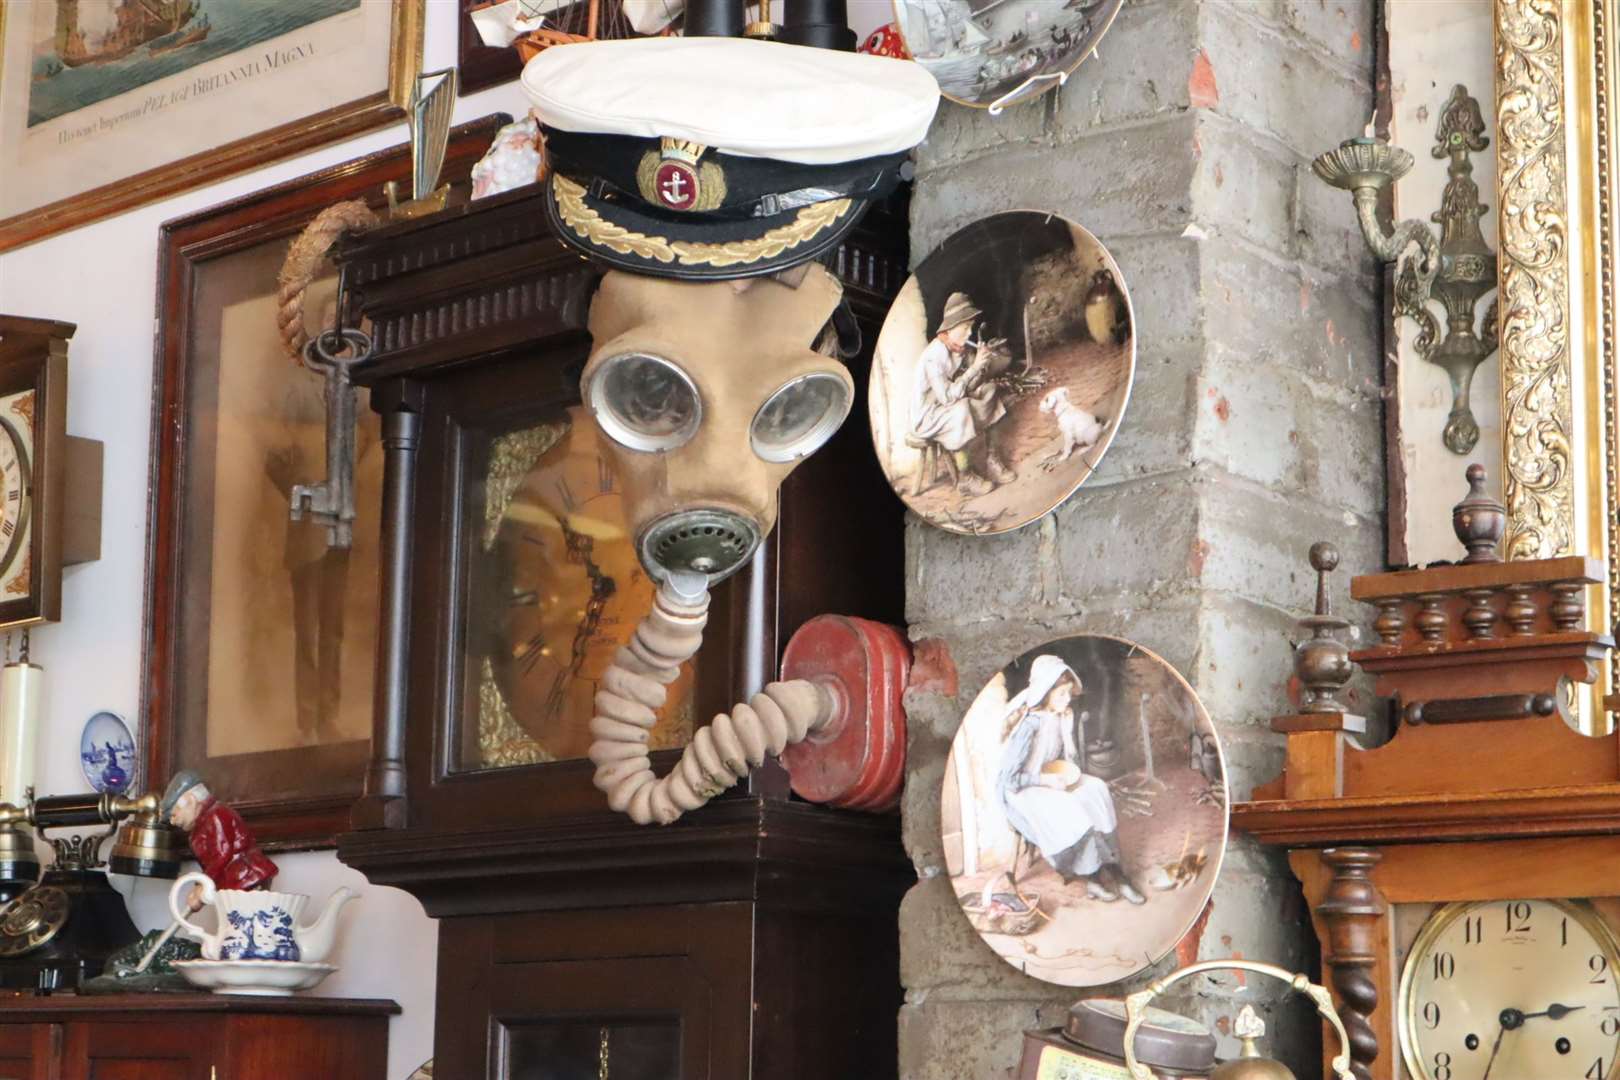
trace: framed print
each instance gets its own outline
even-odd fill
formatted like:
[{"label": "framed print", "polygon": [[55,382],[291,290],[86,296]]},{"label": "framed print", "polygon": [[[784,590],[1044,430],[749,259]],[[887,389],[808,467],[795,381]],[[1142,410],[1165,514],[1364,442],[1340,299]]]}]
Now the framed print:
[{"label": "framed print", "polygon": [[[201,770],[217,794],[242,812],[268,847],[324,846],[346,825],[348,808],[359,794],[369,748],[378,600],[378,523],[382,458],[377,421],[361,395],[355,453],[355,521],[351,548],[328,548],[324,525],[289,519],[290,488],[325,476],[324,382],[284,354],[275,323],[278,272],[290,242],[322,209],[345,199],[382,200],[384,182],[410,178],[409,150],[402,145],[164,225],[160,237],[159,322],[154,388],[143,722],[144,775],[158,788],[182,766]],[[464,195],[470,170],[506,117],[497,115],[454,132],[442,177]],[[329,275],[307,291],[304,310],[329,322],[337,300],[336,279]]]},{"label": "framed print", "polygon": [[421,64],[424,0],[63,0],[0,4],[0,250],[6,250],[398,120]]}]

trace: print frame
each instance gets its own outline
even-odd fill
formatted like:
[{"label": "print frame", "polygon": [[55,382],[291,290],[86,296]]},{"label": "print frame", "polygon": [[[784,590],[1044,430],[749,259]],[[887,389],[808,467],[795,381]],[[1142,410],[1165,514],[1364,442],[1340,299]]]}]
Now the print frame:
[{"label": "print frame", "polygon": [[[411,166],[409,146],[401,144],[164,224],[160,232],[158,278],[159,316],[154,367],[141,726],[137,744],[142,757],[141,773],[151,788],[160,790],[178,768],[200,769],[216,792],[240,811],[268,851],[330,847],[349,824],[349,810],[360,796],[369,750],[371,698],[365,701],[364,738],[228,755],[208,754],[208,656],[187,644],[187,594],[211,590],[212,564],[198,572],[198,554],[213,538],[188,511],[188,490],[203,482],[212,444],[191,420],[194,363],[205,309],[197,302],[209,277],[244,253],[269,246],[281,252],[320,211],[336,202],[362,198],[381,211],[386,181],[409,181]],[[464,199],[472,168],[507,117],[497,114],[453,130],[441,180],[452,185],[452,202]],[[356,541],[378,534],[378,507],[357,498]],[[289,378],[314,377],[278,357]],[[273,273],[263,281],[262,294],[273,299],[277,285]],[[264,716],[244,715],[230,720],[242,725],[266,722]],[[313,474],[296,476],[298,482],[317,482],[323,469],[317,462]],[[320,525],[305,521],[295,527],[324,536]],[[275,344],[275,327],[267,320],[262,333]],[[259,598],[242,595],[234,604],[251,605]]]},{"label": "print frame", "polygon": [[[257,130],[239,130],[240,110],[225,94],[175,101],[177,74],[137,86],[97,108],[97,120],[128,116],[148,103],[118,104],[143,94],[146,84],[164,92],[168,115],[140,117],[143,144],[171,138],[202,144],[195,150],[125,176],[98,169],[117,170],[122,154],[102,153],[97,169],[71,170],[49,201],[19,209],[0,209],[0,252],[12,249],[404,119],[403,106],[421,69],[426,0],[385,0],[389,5],[386,43],[379,34],[378,47],[386,49],[386,77],[375,89],[348,100],[324,102],[312,111],[280,117],[265,113],[268,122]],[[28,56],[32,6],[0,5],[0,189],[33,169],[23,151],[28,100],[36,80],[33,65],[18,62]],[[312,54],[307,62],[282,71],[263,71],[262,97],[275,98],[284,92],[278,84],[321,85],[325,71],[335,65],[352,64],[352,51],[339,51],[330,59]],[[222,79],[259,56],[231,65],[252,50],[245,48],[216,58],[200,69],[197,79]],[[238,137],[208,147],[213,132],[235,130]],[[308,28],[312,35],[322,27],[317,21]],[[369,18],[376,17],[363,7],[355,10]]]}]

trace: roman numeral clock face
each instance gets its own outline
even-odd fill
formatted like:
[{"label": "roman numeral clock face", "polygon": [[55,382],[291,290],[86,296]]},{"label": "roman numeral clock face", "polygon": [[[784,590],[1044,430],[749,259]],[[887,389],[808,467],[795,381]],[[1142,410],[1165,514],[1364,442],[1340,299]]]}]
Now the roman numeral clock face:
[{"label": "roman numeral clock face", "polygon": [[30,520],[32,505],[32,440],[35,391],[32,389],[0,398],[0,602],[28,595],[31,589]]},{"label": "roman numeral clock face", "polygon": [[1542,899],[1449,904],[1430,917],[1411,950],[1401,981],[1399,1021],[1402,1050],[1408,1073],[1417,1080],[1612,1080],[1620,1075],[1620,971],[1620,957],[1613,934],[1587,904]]},{"label": "roman numeral clock face", "polygon": [[[609,461],[598,451],[596,427],[583,408],[571,409],[567,433],[531,467],[515,487],[500,524],[497,550],[502,567],[493,673],[513,719],[551,759],[583,757],[591,741],[588,727],[600,678],[641,617],[651,608],[655,587],[639,564],[626,520],[622,492]],[[650,740],[654,749],[683,745],[689,731],[690,672],[670,687],[669,703]]]}]

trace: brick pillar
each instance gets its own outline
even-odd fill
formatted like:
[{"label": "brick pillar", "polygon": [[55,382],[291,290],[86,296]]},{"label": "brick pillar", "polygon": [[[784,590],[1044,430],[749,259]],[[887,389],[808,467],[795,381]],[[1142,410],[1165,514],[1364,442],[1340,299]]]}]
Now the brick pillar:
[{"label": "brick pillar", "polygon": [[[1056,1025],[1077,993],[1019,975],[978,940],[952,899],[939,839],[939,791],[951,737],[974,694],[999,667],[1029,647],[1070,632],[1125,635],[1156,651],[1189,679],[1216,720],[1238,799],[1280,767],[1281,745],[1265,723],[1284,703],[1293,622],[1313,598],[1308,544],[1330,538],[1342,549],[1339,608],[1349,575],[1382,566],[1382,466],[1377,283],[1346,197],[1309,174],[1311,158],[1364,128],[1372,107],[1372,0],[1152,0],[1127,5],[1091,60],[1060,91],[996,117],[946,104],[920,157],[912,229],[914,257],[924,256],[963,223],[1009,208],[1055,209],[1095,232],[1120,263],[1134,304],[1139,355],[1132,402],[1102,468],[1075,497],[1044,521],[1003,537],[972,539],[909,523],[907,614],[915,639],[938,638],[960,672],[957,690],[937,682],[913,692],[904,834],[921,879],[902,907],[901,1075],[906,1080],[1000,1080],[1015,1064],[1023,1028]],[[1196,957],[1240,956],[1310,970],[1316,953],[1305,906],[1279,854],[1234,837]],[[1269,1005],[1284,988],[1232,978],[1168,1004],[1227,1031],[1239,1000]],[[1279,1013],[1270,1046],[1303,1076],[1318,1068],[1316,1027],[1306,1006]],[[1121,994],[1137,983],[1085,992]]]}]

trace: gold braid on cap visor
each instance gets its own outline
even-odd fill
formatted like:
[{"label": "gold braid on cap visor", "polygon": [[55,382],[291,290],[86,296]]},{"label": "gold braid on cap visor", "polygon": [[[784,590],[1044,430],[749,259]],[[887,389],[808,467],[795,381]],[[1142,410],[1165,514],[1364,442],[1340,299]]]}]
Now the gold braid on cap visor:
[{"label": "gold braid on cap visor", "polygon": [[752,263],[774,257],[815,238],[852,211],[855,203],[849,198],[825,201],[799,209],[792,222],[772,229],[757,238],[720,243],[677,241],[636,232],[606,220],[585,203],[585,187],[557,173],[552,180],[552,189],[561,220],[578,236],[590,243],[623,254],[669,263],[723,267]]}]

